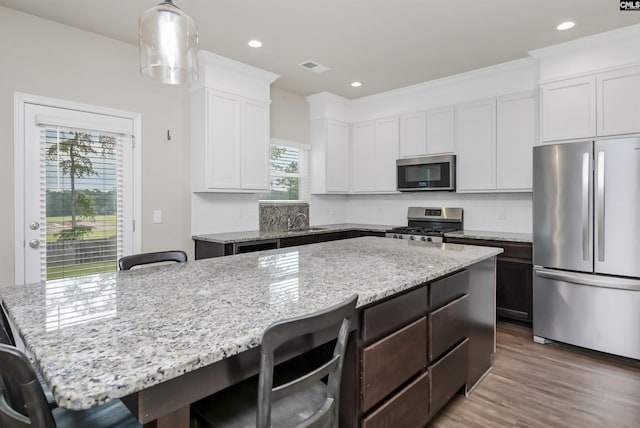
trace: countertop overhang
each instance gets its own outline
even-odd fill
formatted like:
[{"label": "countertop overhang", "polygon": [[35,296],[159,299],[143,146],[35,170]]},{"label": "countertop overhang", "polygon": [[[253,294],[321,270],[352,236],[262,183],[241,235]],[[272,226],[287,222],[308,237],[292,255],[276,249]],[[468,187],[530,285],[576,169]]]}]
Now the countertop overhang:
[{"label": "countertop overhang", "polygon": [[447,244],[435,244],[374,237],[358,238],[160,266],[34,284],[1,286],[0,294],[3,304],[19,329],[19,333],[53,390],[59,405],[72,409],[83,409],[136,392],[258,346],[265,327],[278,320],[309,313],[335,304],[355,293],[359,294],[358,307],[363,306],[454,272],[501,253],[500,248]]}]

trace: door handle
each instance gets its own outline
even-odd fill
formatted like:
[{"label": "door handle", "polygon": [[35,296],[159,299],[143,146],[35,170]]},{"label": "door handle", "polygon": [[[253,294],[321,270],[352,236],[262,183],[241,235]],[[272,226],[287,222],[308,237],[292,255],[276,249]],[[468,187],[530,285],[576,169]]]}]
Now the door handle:
[{"label": "door handle", "polygon": [[598,244],[598,261],[603,262],[605,261],[605,189],[605,152],[598,152],[597,179],[597,196],[596,200],[597,206],[597,222]]},{"label": "door handle", "polygon": [[583,260],[588,261],[589,259],[589,188],[590,178],[589,180],[590,168],[590,153],[583,153],[582,172],[582,234]]},{"label": "door handle", "polygon": [[33,239],[29,241],[29,246],[34,249],[38,248],[40,245],[40,240],[36,239]]}]

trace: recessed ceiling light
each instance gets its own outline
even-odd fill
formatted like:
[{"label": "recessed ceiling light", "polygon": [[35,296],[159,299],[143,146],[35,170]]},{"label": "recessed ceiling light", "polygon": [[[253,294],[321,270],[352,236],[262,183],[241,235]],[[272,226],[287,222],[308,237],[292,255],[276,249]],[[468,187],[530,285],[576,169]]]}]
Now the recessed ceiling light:
[{"label": "recessed ceiling light", "polygon": [[358,81],[355,81],[351,83],[351,86],[354,87],[358,87],[362,86],[362,83]]},{"label": "recessed ceiling light", "polygon": [[574,27],[575,25],[575,23],[571,21],[567,21],[562,23],[557,26],[557,30],[561,31],[569,29]]},{"label": "recessed ceiling light", "polygon": [[248,45],[253,48],[258,48],[262,47],[262,42],[261,42],[258,40],[252,40],[248,42]]}]

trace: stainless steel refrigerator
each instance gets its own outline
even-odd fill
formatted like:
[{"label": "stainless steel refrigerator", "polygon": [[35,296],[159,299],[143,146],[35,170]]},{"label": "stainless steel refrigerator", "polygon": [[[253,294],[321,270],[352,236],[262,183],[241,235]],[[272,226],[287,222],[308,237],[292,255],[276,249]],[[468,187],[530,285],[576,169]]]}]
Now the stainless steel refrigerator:
[{"label": "stainless steel refrigerator", "polygon": [[533,333],[535,342],[544,343],[549,339],[621,356],[640,359],[640,138],[627,138],[538,146],[534,148],[533,239]]}]

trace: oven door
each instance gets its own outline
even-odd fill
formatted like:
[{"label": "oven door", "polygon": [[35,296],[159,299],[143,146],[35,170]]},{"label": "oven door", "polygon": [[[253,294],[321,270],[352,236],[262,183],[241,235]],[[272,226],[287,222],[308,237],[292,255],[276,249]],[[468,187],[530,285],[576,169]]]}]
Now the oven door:
[{"label": "oven door", "polygon": [[444,156],[435,156],[407,159],[401,159],[397,160],[397,182],[399,191],[434,191],[436,190],[455,191],[455,155],[446,155]]}]

